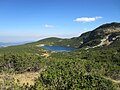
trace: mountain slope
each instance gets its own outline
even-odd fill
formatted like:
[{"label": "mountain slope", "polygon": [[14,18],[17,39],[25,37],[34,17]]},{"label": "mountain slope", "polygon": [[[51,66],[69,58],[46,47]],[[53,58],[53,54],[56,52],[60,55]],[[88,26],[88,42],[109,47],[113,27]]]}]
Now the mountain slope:
[{"label": "mountain slope", "polygon": [[48,38],[41,40],[37,41],[39,42],[31,43],[37,46],[45,46],[43,45],[50,46],[67,46],[70,47],[68,46],[75,47],[79,47],[79,46],[81,43],[81,38],[76,37],[68,39],[57,38],[55,37],[50,37],[52,38]]},{"label": "mountain slope", "polygon": [[83,34],[79,37],[83,39],[83,44],[79,47],[86,47],[84,46],[89,47],[96,47],[103,46],[107,46],[111,44],[117,40],[119,40],[120,36],[120,23],[108,23],[110,24],[106,24],[102,25],[94,30]]},{"label": "mountain slope", "polygon": [[116,42],[119,42],[120,38],[120,23],[112,22],[114,23],[110,23],[104,24],[98,27],[92,31],[87,32],[82,34],[78,37],[74,37],[69,39],[53,38],[49,38],[41,40],[35,43],[35,45],[39,45],[38,46],[42,44],[47,45],[54,45],[65,46],[69,46],[78,48],[79,46],[79,48],[86,47],[93,48],[97,47],[104,46],[112,45],[116,43],[117,44]]}]

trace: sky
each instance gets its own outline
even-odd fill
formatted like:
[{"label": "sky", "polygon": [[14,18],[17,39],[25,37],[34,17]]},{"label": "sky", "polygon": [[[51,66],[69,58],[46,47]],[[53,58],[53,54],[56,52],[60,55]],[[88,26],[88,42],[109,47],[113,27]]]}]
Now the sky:
[{"label": "sky", "polygon": [[0,42],[17,42],[30,41],[34,41],[39,40],[44,38],[53,37],[67,38],[76,37],[80,35],[80,34],[94,29],[103,24],[107,23],[116,22],[120,22],[120,0],[0,0]]}]

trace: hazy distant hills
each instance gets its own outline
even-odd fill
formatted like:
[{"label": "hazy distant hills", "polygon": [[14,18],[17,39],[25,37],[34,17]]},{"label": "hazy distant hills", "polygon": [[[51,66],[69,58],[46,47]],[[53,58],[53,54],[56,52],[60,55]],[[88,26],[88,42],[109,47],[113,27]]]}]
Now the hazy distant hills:
[{"label": "hazy distant hills", "polygon": [[79,37],[76,37],[68,39],[54,38],[56,37],[47,38],[34,43],[35,44],[39,46],[40,45],[58,45],[67,46],[78,47],[76,48],[81,47],[92,48],[104,46],[115,45],[119,45],[120,41],[120,23],[114,22],[112,23],[110,23],[104,24],[91,31],[81,34]]},{"label": "hazy distant hills", "polygon": [[6,47],[10,46],[19,45],[27,43],[29,43],[29,41],[25,41],[27,42],[10,42],[6,43],[4,42],[0,42],[0,47]]}]

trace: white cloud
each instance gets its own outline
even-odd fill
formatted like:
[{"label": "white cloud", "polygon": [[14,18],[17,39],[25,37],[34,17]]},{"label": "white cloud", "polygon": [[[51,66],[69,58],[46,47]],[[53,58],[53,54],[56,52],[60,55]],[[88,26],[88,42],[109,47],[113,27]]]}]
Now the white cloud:
[{"label": "white cloud", "polygon": [[85,17],[77,18],[74,20],[72,21],[79,22],[92,22],[98,20],[96,19],[100,19],[104,17],[98,16],[95,17]]},{"label": "white cloud", "polygon": [[46,24],[45,23],[44,27],[49,28],[53,28],[55,26]]},{"label": "white cloud", "polygon": [[104,17],[98,16],[96,16],[96,19],[100,19]]}]

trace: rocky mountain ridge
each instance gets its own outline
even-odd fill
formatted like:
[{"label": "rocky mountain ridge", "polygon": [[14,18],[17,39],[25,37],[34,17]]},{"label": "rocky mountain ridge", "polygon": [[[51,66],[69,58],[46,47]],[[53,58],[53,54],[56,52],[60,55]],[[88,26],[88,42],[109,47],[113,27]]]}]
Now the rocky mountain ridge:
[{"label": "rocky mountain ridge", "polygon": [[98,27],[91,31],[89,31],[80,35],[79,37],[75,37],[68,39],[54,38],[56,37],[48,38],[44,39],[37,42],[35,44],[39,46],[40,45],[42,44],[50,46],[54,45],[58,46],[56,45],[61,46],[69,46],[79,48],[84,48],[82,47],[89,48],[93,48],[97,47],[106,46],[113,44],[115,43],[113,42],[119,42],[120,40],[120,23],[112,22],[114,23],[110,23],[104,24]]},{"label": "rocky mountain ridge", "polygon": [[83,34],[78,38],[82,38],[83,40],[83,44],[79,46],[82,47],[86,47],[84,46],[91,47],[96,47],[109,45],[115,41],[115,40],[120,38],[120,23],[111,23],[107,24],[103,24],[102,26],[100,26],[94,30]]}]

